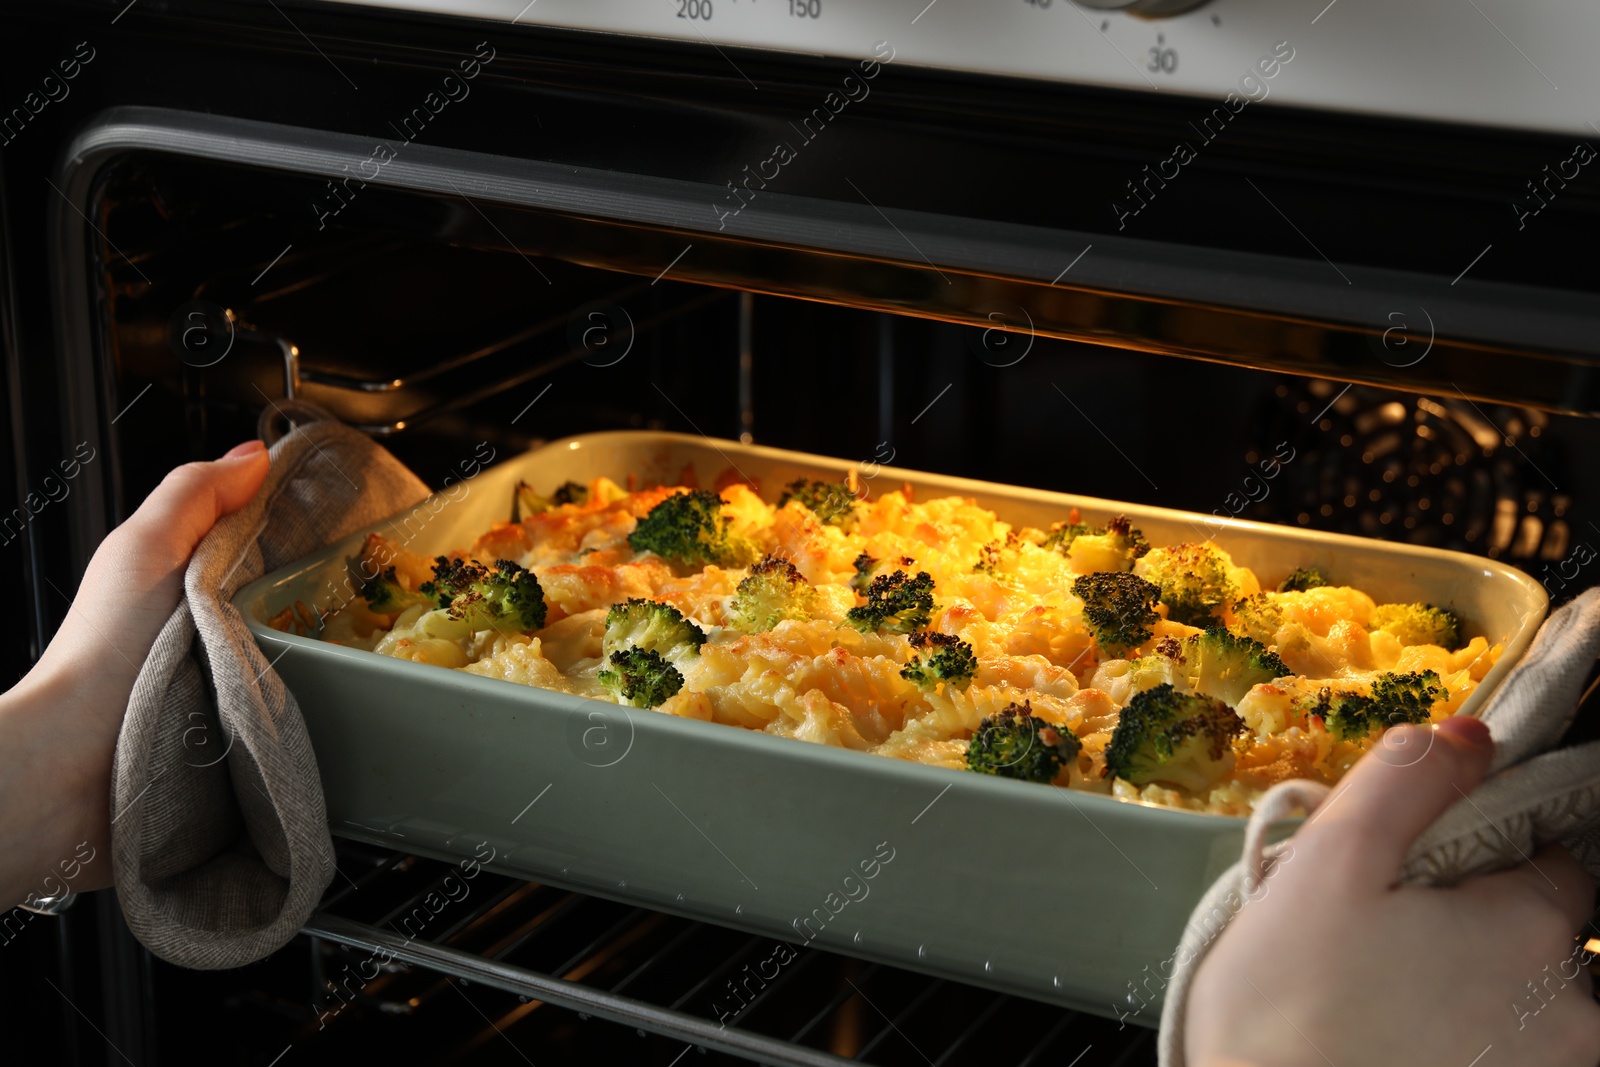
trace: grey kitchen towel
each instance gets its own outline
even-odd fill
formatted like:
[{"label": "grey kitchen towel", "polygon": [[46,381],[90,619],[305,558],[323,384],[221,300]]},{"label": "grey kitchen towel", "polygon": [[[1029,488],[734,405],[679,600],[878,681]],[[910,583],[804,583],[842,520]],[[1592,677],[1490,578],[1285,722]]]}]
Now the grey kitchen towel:
[{"label": "grey kitchen towel", "polygon": [[[1553,614],[1540,630],[1521,662],[1509,673],[1481,715],[1497,745],[1489,776],[1470,794],[1447,809],[1414,843],[1400,871],[1403,884],[1449,886],[1472,876],[1517,866],[1544,844],[1560,842],[1600,879],[1600,741],[1553,750],[1572,722],[1584,682],[1600,650],[1600,589],[1590,589]],[[1271,788],[1258,802],[1247,828],[1243,858],[1220,876],[1196,907],[1182,935],[1165,988],[1158,1046],[1161,1067],[1183,1067],[1186,1000],[1195,972],[1225,926],[1258,892],[1287,843],[1264,844],[1270,827],[1296,813],[1312,811],[1331,791],[1319,783],[1289,780]]]},{"label": "grey kitchen towel", "polygon": [[244,584],[426,498],[429,489],[387,451],[313,405],[285,400],[267,412],[288,419],[291,429],[270,447],[270,472],[254,500],[220,521],[198,546],[185,575],[185,597],[164,627],[137,678],[115,752],[112,804],[112,848],[115,884],[127,922],[138,939],[157,956],[181,966],[204,969],[235,968],[264,958],[291,939],[307,919],[334,874],[333,852],[318,769],[299,707],[259,648],[231,599]]}]

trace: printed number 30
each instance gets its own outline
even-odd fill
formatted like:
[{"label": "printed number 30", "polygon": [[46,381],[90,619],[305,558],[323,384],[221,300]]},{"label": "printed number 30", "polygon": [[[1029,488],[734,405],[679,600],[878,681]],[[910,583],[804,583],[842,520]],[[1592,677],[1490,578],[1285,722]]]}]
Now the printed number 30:
[{"label": "printed number 30", "polygon": [[1165,49],[1153,46],[1149,50],[1150,61],[1147,69],[1152,72],[1174,73],[1177,68],[1178,58],[1175,50],[1170,48]]}]

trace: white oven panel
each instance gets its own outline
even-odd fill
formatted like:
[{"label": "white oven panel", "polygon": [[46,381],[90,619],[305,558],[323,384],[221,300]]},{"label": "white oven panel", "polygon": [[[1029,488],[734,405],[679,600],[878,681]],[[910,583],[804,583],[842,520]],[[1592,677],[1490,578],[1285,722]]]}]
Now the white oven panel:
[{"label": "white oven panel", "polygon": [[[1222,103],[1229,92],[1263,101],[1365,113],[1472,123],[1589,136],[1600,118],[1600,69],[1589,52],[1600,37],[1600,4],[1568,0],[1215,0],[1171,17],[1147,18],[1083,5],[1127,4],[1117,0],[716,0],[339,0],[364,5],[699,42],[709,50],[734,45],[854,58],[893,54],[892,62],[1197,96]],[[736,60],[725,54],[711,59],[737,72]],[[1275,53],[1293,56],[1286,64],[1270,62]],[[1270,80],[1255,68],[1266,57]]]}]

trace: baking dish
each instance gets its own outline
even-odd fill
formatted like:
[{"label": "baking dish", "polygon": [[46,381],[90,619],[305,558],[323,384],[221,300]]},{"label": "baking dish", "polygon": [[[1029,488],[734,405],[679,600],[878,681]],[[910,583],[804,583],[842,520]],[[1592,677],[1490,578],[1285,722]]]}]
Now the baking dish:
[{"label": "baking dish", "polygon": [[[1184,923],[1203,890],[1239,853],[1244,820],[1122,802],[1112,798],[916,764],[645,711],[408,662],[280,632],[266,620],[295,601],[326,605],[366,530],[244,587],[234,601],[303,710],[319,762],[332,830],[344,836],[445,858],[494,856],[488,866],[503,872],[887,962],[1104,1014],[1128,1014],[1130,991],[1171,956]],[[772,497],[783,483],[801,475],[858,474],[874,492],[908,483],[921,495],[971,496],[1014,525],[1046,526],[1075,505],[1089,521],[1124,512],[1158,545],[1211,536],[1267,582],[1301,566],[1320,566],[1384,599],[1444,602],[1460,612],[1467,632],[1504,643],[1505,653],[1461,710],[1478,709],[1526,648],[1548,607],[1543,588],[1513,567],[1467,555],[954,478],[686,435],[607,431],[563,440],[503,462],[374,528],[426,555],[459,548],[506,514],[519,479],[541,488],[603,475],[640,485],[681,483],[689,469],[706,486],[731,469]],[[1154,1026],[1159,1010],[1143,983],[1135,1021]]]}]

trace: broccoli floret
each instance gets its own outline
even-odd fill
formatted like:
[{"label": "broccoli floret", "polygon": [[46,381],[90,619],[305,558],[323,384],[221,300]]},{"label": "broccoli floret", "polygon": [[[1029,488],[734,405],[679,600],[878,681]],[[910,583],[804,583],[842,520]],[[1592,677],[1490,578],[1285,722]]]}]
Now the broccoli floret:
[{"label": "broccoli floret", "polygon": [[873,577],[866,593],[867,604],[848,610],[845,622],[863,632],[909,633],[926,627],[934,609],[933,593],[934,583],[930,573],[923,571],[912,577],[900,570]]},{"label": "broccoli floret", "polygon": [[852,562],[856,573],[849,579],[849,586],[862,596],[866,596],[874,579],[879,576],[890,573],[897,569],[907,570],[915,565],[915,560],[908,556],[903,556],[897,561],[877,559],[863,552]]},{"label": "broccoli floret", "polygon": [[1159,591],[1157,586],[1130,573],[1111,571],[1084,575],[1074,580],[1071,591],[1084,602],[1082,615],[1087,628],[1103,652],[1113,656],[1119,656],[1153,636],[1150,626],[1161,618],[1152,608]]},{"label": "broccoli floret", "polygon": [[1011,704],[996,715],[984,718],[970,741],[966,756],[968,771],[1048,784],[1057,779],[1064,765],[1070,765],[1076,760],[1080,747],[1079,739],[1069,730],[1054,725],[1032,715],[1030,703]]},{"label": "broccoli floret", "polygon": [[790,560],[780,557],[768,556],[753,566],[747,576],[739,582],[729,608],[730,622],[733,627],[748,633],[768,631],[784,620],[804,621],[809,618],[815,597],[814,590]]},{"label": "broccoli floret", "polygon": [[1083,573],[1131,570],[1135,561],[1148,553],[1151,547],[1140,531],[1132,528],[1129,520],[1124,516],[1116,516],[1102,529],[1080,533],[1062,547],[1074,570]]},{"label": "broccoli floret", "polygon": [[583,505],[589,501],[589,490],[587,486],[571,481],[563,483],[548,497],[538,494],[525,482],[519,482],[514,491],[511,518],[512,523],[528,516],[539,514],[565,504]]},{"label": "broccoli floret", "polygon": [[1066,554],[1075,540],[1079,537],[1093,532],[1089,525],[1081,522],[1057,522],[1052,525],[1040,547],[1054,548]]},{"label": "broccoli floret", "polygon": [[929,651],[926,660],[914,655],[911,661],[901,671],[901,676],[926,689],[932,689],[941,681],[963,690],[970,685],[978,665],[971,645],[952,635],[929,631],[919,631],[909,635],[912,647]]},{"label": "broccoli floret", "polygon": [[464,595],[471,591],[473,585],[487,576],[487,567],[474,560],[441,555],[434,558],[434,578],[419,587],[422,592],[436,597],[440,607],[447,607],[455,597]]},{"label": "broccoli floret", "polygon": [[1264,644],[1273,644],[1284,621],[1282,608],[1272,594],[1263,592],[1244,598],[1233,605],[1231,611],[1232,619],[1229,626],[1230,631]]},{"label": "broccoli floret", "polygon": [[519,481],[514,489],[510,514],[510,522],[517,523],[529,516],[547,511],[551,505],[547,498],[539,494],[525,482]]},{"label": "broccoli floret", "polygon": [[1118,723],[1106,750],[1104,776],[1121,778],[1139,787],[1157,782],[1199,793],[1223,779],[1232,769],[1235,760],[1231,742],[1247,728],[1241,718],[1223,703],[1207,697],[1181,693],[1168,683],[1138,693],[1120,713]]},{"label": "broccoli floret", "polygon": [[375,613],[389,615],[398,614],[413,606],[422,605],[431,609],[438,606],[437,598],[421,591],[409,590],[398,580],[394,565],[383,568],[374,578],[362,583],[361,594],[367,600],[369,608]]},{"label": "broccoli floret", "polygon": [[1210,543],[1189,543],[1166,548],[1153,549],[1140,560],[1136,569],[1139,574],[1160,587],[1160,601],[1168,606],[1168,618],[1185,624],[1204,628],[1210,626],[1222,607],[1238,599],[1238,588],[1230,576],[1226,561],[1218,549]]},{"label": "broccoli floret", "polygon": [[1377,606],[1372,614],[1372,628],[1389,632],[1404,645],[1430,644],[1450,650],[1458,648],[1460,629],[1460,619],[1453,611],[1426,604],[1386,604]]},{"label": "broccoli floret", "polygon": [[777,506],[781,508],[793,499],[813,512],[819,521],[848,531],[856,523],[858,499],[846,484],[802,479],[787,484]]},{"label": "broccoli floret", "polygon": [[650,551],[674,564],[688,568],[699,568],[712,564],[724,566],[737,563],[744,552],[730,535],[727,520],[722,511],[722,500],[717,494],[703,490],[692,490],[668,496],[641,518],[627,540],[635,551]]},{"label": "broccoli floret", "polygon": [[597,680],[615,695],[619,703],[641,708],[656,708],[679,691],[684,684],[683,674],[656,651],[630,646],[610,653],[607,659],[608,666],[597,673]]},{"label": "broccoli floret", "polygon": [[428,613],[421,624],[430,636],[459,638],[484,629],[511,633],[537,630],[544,626],[547,608],[542,588],[534,573],[510,560],[498,560],[491,569],[476,561],[441,556],[436,558],[434,580],[421,586],[421,592],[437,596],[441,610]]},{"label": "broccoli floret", "polygon": [[632,647],[658,653],[670,660],[677,662],[688,656],[696,655],[708,637],[701,628],[686,618],[679,609],[668,603],[636,598],[611,606],[607,614],[605,632],[602,639],[602,653],[607,656],[624,648]]},{"label": "broccoli floret", "polygon": [[503,620],[513,629],[524,631],[541,629],[544,625],[547,613],[547,607],[542,588],[533,572],[510,560],[497,560],[493,571],[475,588],[483,596],[485,605],[496,619]]},{"label": "broccoli floret", "polygon": [[1319,569],[1315,568],[1300,568],[1295,570],[1281,582],[1278,588],[1278,592],[1298,592],[1329,585]]},{"label": "broccoli floret", "polygon": [[861,595],[865,595],[872,579],[875,575],[879,560],[863,552],[856,557],[853,564],[856,573],[849,580],[850,587]]},{"label": "broccoli floret", "polygon": [[1339,740],[1358,741],[1374,731],[1405,723],[1423,723],[1429,721],[1433,704],[1447,693],[1438,675],[1431,670],[1418,673],[1385,673],[1373,683],[1369,693],[1332,693],[1326,689],[1322,690],[1315,705],[1307,712],[1322,719],[1328,732]]},{"label": "broccoli floret", "polygon": [[1247,637],[1236,636],[1224,628],[1216,627],[1184,639],[1182,656],[1192,690],[1236,707],[1253,686],[1292,674],[1279,657],[1258,642]]},{"label": "broccoli floret", "polygon": [[974,573],[998,574],[1000,567],[1000,554],[1002,542],[997,539],[981,546],[979,550],[979,556],[972,569]]},{"label": "broccoli floret", "polygon": [[583,505],[588,503],[590,494],[588,486],[568,480],[558,487],[552,495],[551,499],[553,504],[557,506],[569,504],[576,505]]}]

